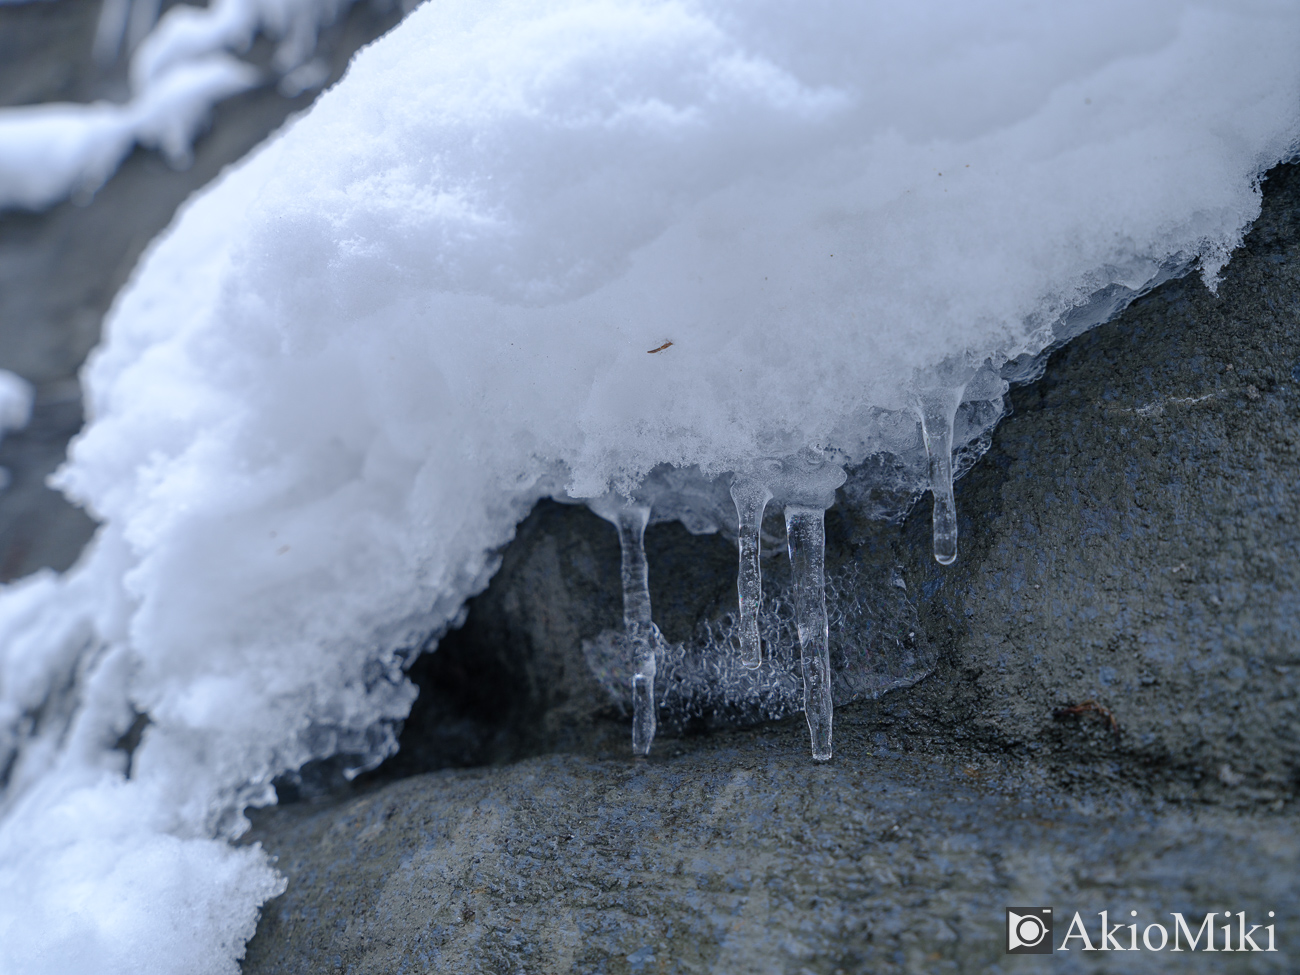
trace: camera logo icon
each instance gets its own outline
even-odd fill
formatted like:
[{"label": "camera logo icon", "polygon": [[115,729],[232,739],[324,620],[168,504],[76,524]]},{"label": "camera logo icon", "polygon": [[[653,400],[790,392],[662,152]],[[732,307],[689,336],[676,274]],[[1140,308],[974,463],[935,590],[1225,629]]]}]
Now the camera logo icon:
[{"label": "camera logo icon", "polygon": [[1053,920],[1051,907],[1007,907],[1006,912],[1006,954],[1051,954],[1053,950]]}]

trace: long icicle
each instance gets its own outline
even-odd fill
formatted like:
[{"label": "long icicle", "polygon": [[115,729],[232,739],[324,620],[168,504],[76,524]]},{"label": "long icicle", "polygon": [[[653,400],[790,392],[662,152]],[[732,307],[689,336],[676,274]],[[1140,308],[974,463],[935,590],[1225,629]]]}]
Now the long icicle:
[{"label": "long icicle", "polygon": [[739,567],[737,580],[739,611],[739,634],[742,665],[753,670],[761,665],[761,647],[759,620],[762,596],[761,562],[761,528],[765,508],[772,495],[766,486],[753,480],[739,478],[732,483],[730,491],[738,515],[738,533]]},{"label": "long icicle", "polygon": [[813,759],[827,762],[832,756],[832,725],[833,711],[828,640],[828,623],[824,590],[825,533],[823,508],[788,505],[784,508],[793,582],[796,620],[801,649],[805,711],[810,733]]},{"label": "long icicle", "polygon": [[652,620],[648,581],[648,566],[644,545],[644,535],[651,509],[646,505],[630,504],[622,507],[617,513],[616,524],[620,540],[625,634],[631,651],[634,667],[632,682],[633,716],[633,752],[641,756],[648,755],[656,732],[657,720],[654,686],[658,632]]},{"label": "long icicle", "polygon": [[951,565],[957,558],[957,518],[953,487],[952,449],[955,415],[963,389],[941,389],[928,390],[917,398],[924,442],[928,457],[928,478],[933,500],[932,524],[934,558],[942,565]]}]

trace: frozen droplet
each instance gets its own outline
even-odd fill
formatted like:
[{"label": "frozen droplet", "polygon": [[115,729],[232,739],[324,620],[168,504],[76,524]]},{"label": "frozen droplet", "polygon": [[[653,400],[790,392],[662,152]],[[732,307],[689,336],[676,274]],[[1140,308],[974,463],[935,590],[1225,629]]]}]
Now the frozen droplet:
[{"label": "frozen droplet", "polygon": [[833,712],[824,581],[825,536],[823,508],[788,505],[784,508],[791,568],[796,622],[800,644],[803,675],[805,712],[810,732],[813,759],[820,761],[832,758],[832,722]]},{"label": "frozen droplet", "polygon": [[657,720],[654,687],[656,668],[656,649],[661,637],[652,619],[648,580],[648,566],[644,546],[644,535],[650,514],[650,506],[632,503],[619,507],[612,518],[618,531],[620,541],[625,633],[634,669],[632,680],[633,722],[633,752],[638,755],[648,755],[655,735]]},{"label": "frozen droplet", "polygon": [[763,484],[751,479],[737,478],[731,485],[730,492],[736,507],[738,522],[739,569],[737,586],[739,607],[738,630],[742,664],[749,669],[758,668],[761,664],[761,643],[759,633],[759,617],[762,595],[761,565],[760,561],[762,520],[767,503],[772,497],[771,491]]},{"label": "frozen droplet", "polygon": [[634,755],[645,756],[649,754],[656,733],[657,721],[657,712],[654,689],[655,663],[653,652],[645,659],[645,666],[639,666],[632,679],[633,722],[632,737],[632,744]]},{"label": "frozen droplet", "polygon": [[932,527],[934,558],[942,565],[953,564],[957,555],[957,523],[953,484],[952,450],[955,415],[962,396],[963,387],[930,389],[918,396],[918,412],[921,420],[923,437],[928,459],[928,479],[933,501]]}]

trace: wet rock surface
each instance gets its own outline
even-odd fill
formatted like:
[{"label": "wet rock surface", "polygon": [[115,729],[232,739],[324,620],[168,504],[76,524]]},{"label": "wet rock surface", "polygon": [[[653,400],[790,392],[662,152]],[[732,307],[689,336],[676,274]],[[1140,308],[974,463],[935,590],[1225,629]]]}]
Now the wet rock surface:
[{"label": "wet rock surface", "polygon": [[[1300,167],[1278,167],[1267,180],[1265,211],[1213,294],[1195,277],[1168,284],[1053,355],[1043,379],[1012,392],[1014,413],[998,427],[991,450],[957,486],[961,555],[951,568],[930,559],[928,500],[901,526],[870,524],[843,503],[827,513],[828,566],[857,562],[876,579],[897,568],[939,660],[933,674],[911,688],[837,709],[834,762],[812,764],[801,718],[741,731],[686,727],[658,741],[648,762],[631,759],[627,723],[584,667],[581,643],[619,620],[618,549],[614,531],[585,510],[542,504],[522,526],[489,590],[472,602],[467,623],[412,668],[423,689],[394,759],[346,788],[318,769],[283,790],[284,798],[314,798],[258,813],[253,831],[289,878],[289,892],[267,906],[244,971],[733,972],[1182,971],[1184,954],[1004,956],[1004,906],[1054,905],[1060,929],[1077,909],[1096,937],[1099,910],[1144,924],[1229,910],[1276,915],[1279,953],[1196,955],[1198,971],[1292,971],[1298,962],[1296,788],[1300,646]],[[672,640],[734,599],[735,550],[723,539],[659,525],[646,533],[656,620]]]},{"label": "wet rock surface", "polygon": [[262,817],[254,835],[276,853],[289,891],[266,906],[243,972],[721,973],[1078,971],[1137,972],[1186,969],[1189,956],[1198,971],[1291,971],[1294,954],[1101,956],[1102,962],[1084,965],[1081,953],[1007,958],[1002,930],[1007,906],[1051,905],[1061,930],[1078,910],[1096,944],[1102,909],[1117,923],[1136,911],[1143,928],[1181,911],[1195,929],[1206,911],[1241,910],[1255,923],[1271,910],[1287,921],[1276,931],[1280,946],[1295,944],[1298,893],[1292,880],[1300,855],[1292,816],[1164,806],[1113,788],[1073,796],[1041,766],[1010,757],[906,750],[918,744],[873,731],[875,723],[858,710],[838,716],[836,760],[826,766],[809,763],[801,720],[669,744],[648,760],[546,755],[503,767],[435,773],[406,779],[339,805],[296,804]]}]

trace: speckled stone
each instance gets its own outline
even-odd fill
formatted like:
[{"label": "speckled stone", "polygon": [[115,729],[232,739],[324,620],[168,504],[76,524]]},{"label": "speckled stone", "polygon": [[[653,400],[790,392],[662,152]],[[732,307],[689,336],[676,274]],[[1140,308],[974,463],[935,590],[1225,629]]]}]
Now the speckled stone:
[{"label": "speckled stone", "polygon": [[[821,766],[809,762],[798,722],[691,739],[648,760],[551,754],[500,767],[425,773],[337,804],[296,804],[260,814],[252,836],[274,852],[290,883],[286,894],[267,905],[243,968],[245,975],[445,973],[714,973],[725,975],[821,973],[1150,972],[1200,972],[1294,972],[1300,901],[1294,878],[1300,855],[1294,816],[1160,806],[1116,788],[1074,796],[1040,764],[973,753],[911,754],[853,714],[840,720],[835,761]],[[1051,905],[1062,929],[1077,910],[1096,944],[1102,909],[1117,923],[1136,910],[1143,925],[1233,908],[1257,923],[1272,909],[1284,920],[1276,935],[1288,951],[1257,956],[1140,954],[1131,960],[1087,962],[1083,952],[1009,958],[1003,953],[1006,906]]]}]

